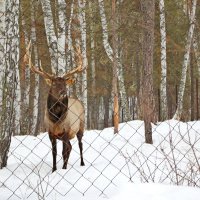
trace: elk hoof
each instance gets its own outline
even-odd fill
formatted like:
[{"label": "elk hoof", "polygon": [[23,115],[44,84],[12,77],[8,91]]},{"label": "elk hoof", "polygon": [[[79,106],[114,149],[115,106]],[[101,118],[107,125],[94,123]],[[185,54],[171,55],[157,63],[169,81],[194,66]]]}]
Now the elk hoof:
[{"label": "elk hoof", "polygon": [[62,169],[67,169],[66,165],[65,167],[64,165]]},{"label": "elk hoof", "polygon": [[81,165],[81,166],[85,166],[84,162],[82,160]]},{"label": "elk hoof", "polygon": [[57,170],[57,168],[53,168],[52,171],[52,173]]}]

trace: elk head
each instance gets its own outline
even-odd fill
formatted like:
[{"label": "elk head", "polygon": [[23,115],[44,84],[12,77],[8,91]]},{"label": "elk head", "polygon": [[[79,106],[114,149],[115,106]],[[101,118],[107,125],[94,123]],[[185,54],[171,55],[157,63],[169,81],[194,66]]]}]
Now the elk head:
[{"label": "elk head", "polygon": [[58,97],[63,95],[66,90],[66,85],[72,85],[75,81],[74,74],[76,74],[81,72],[84,70],[83,65],[80,47],[74,48],[77,50],[75,51],[77,58],[77,67],[68,72],[67,72],[62,76],[61,77],[57,76],[54,74],[50,74],[44,71],[41,65],[38,68],[33,65],[31,61],[31,55],[30,51],[31,47],[31,40],[26,50],[26,53],[24,57],[24,62],[29,65],[30,68],[33,72],[38,74],[43,77],[47,84],[50,85],[50,92],[54,97]]}]

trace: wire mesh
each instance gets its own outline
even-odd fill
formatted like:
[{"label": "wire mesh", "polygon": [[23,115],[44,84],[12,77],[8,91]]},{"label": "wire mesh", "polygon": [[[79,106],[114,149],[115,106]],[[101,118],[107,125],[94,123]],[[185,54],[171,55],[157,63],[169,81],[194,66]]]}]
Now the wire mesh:
[{"label": "wire mesh", "polygon": [[[85,166],[80,166],[80,156],[77,137],[71,140],[72,147],[72,151],[69,158],[67,169],[62,169],[63,163],[62,153],[63,145],[61,140],[57,140],[57,146],[58,150],[57,159],[57,170],[52,173],[52,146],[47,132],[41,131],[46,101],[47,89],[42,80],[30,73],[29,69],[21,64],[24,55],[21,51],[21,56],[17,62],[19,66],[20,75],[16,81],[19,86],[20,82],[22,91],[18,91],[18,98],[14,99],[14,110],[19,115],[15,115],[11,140],[8,156],[7,166],[0,170],[0,187],[1,199],[11,199],[15,200],[20,199],[64,199],[74,196],[78,197],[99,196],[108,198],[114,194],[120,184],[128,182],[150,182],[192,186],[200,187],[200,121],[183,122],[175,120],[169,120],[162,122],[152,123],[152,132],[153,144],[145,144],[145,124],[140,117],[138,97],[138,89],[132,77],[137,77],[140,82],[137,72],[138,68],[124,66],[123,70],[123,74],[127,79],[125,82],[126,90],[128,91],[125,104],[123,105],[124,100],[119,87],[120,120],[119,133],[115,134],[112,125],[113,118],[112,107],[111,80],[112,74],[111,69],[105,69],[105,65],[111,66],[112,64],[105,60],[105,52],[101,49],[96,49],[100,52],[96,59],[99,65],[95,77],[92,76],[90,70],[88,70],[88,88],[81,88],[83,83],[80,77],[77,77],[76,87],[70,88],[69,94],[76,90],[76,96],[84,102],[83,95],[84,89],[88,90],[87,102],[88,106],[87,111],[89,111],[87,116],[88,126],[86,125],[83,140],[83,154]],[[174,113],[176,106],[177,90],[177,86],[172,83],[167,91],[169,95],[168,104],[172,104],[170,113]],[[187,104],[183,114],[183,118],[188,121],[190,108]],[[160,91],[156,92],[157,108],[155,112],[160,108]],[[129,109],[131,117],[130,121],[125,120],[126,105]],[[23,8],[27,13],[21,13],[22,17],[26,16],[29,12],[29,6]],[[0,80],[0,93],[4,90],[3,80]],[[36,46],[41,47],[47,45],[38,40]],[[8,113],[4,113],[2,120],[9,120]],[[9,73],[4,69],[0,69],[0,74],[4,74]],[[93,78],[95,78],[96,86],[92,89]],[[17,34],[9,39],[20,38]],[[40,57],[47,56],[46,53],[42,53]],[[198,94],[196,94],[197,104],[199,100]],[[0,101],[0,109],[4,104]],[[42,12],[36,17],[41,18]],[[99,34],[98,30],[92,34]],[[138,65],[140,68],[140,60],[138,60]],[[0,39],[4,40],[5,34]],[[65,54],[71,54],[71,50]],[[33,111],[37,111],[36,116]],[[196,93],[199,91],[198,86]],[[138,45],[140,47],[140,39]]]},{"label": "wire mesh", "polygon": [[200,125],[198,121],[194,122],[182,122],[171,120],[159,123],[153,126],[153,144],[148,144],[144,143],[144,122],[139,120],[120,124],[120,129],[118,134],[113,135],[113,128],[109,128],[101,130],[85,130],[83,141],[84,146],[83,157],[84,155],[85,166],[80,166],[80,158],[77,139],[71,140],[73,148],[70,156],[67,170],[62,169],[63,160],[62,159],[62,142],[58,140],[57,170],[52,173],[52,159],[51,144],[47,133],[42,133],[36,137],[32,136],[16,136],[12,138],[9,154],[8,165],[4,168],[0,170],[0,177],[1,191],[6,193],[6,199],[32,199],[36,198],[43,199],[52,199],[56,197],[69,197],[77,193],[86,197],[93,192],[97,197],[100,196],[108,197],[123,181],[140,182],[151,182],[193,186],[200,187],[199,159],[200,155],[199,143],[200,141]]}]

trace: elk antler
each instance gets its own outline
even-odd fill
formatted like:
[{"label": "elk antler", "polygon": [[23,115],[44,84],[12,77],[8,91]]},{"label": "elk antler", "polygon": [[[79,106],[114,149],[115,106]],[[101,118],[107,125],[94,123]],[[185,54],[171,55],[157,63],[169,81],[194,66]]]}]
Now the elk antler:
[{"label": "elk antler", "polygon": [[33,65],[31,61],[31,55],[30,51],[31,45],[31,41],[30,41],[27,48],[26,47],[26,52],[24,58],[24,62],[28,64],[30,68],[33,72],[38,74],[44,77],[44,78],[51,79],[55,76],[48,73],[43,70],[42,66],[41,66],[38,68]]},{"label": "elk antler", "polygon": [[81,53],[80,46],[74,48],[76,48],[76,49],[75,53],[77,57],[77,61],[78,65],[77,63],[78,66],[70,71],[64,74],[63,77],[63,78],[67,78],[72,76],[76,73],[78,73],[82,72],[85,68],[83,68],[83,61]]}]

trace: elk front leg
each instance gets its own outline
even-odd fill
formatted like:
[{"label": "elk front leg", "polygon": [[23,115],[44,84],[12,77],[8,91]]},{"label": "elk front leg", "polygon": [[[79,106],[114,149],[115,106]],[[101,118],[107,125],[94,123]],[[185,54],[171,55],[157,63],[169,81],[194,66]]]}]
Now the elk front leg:
[{"label": "elk front leg", "polygon": [[49,133],[49,137],[52,145],[52,149],[53,163],[52,173],[57,169],[56,164],[57,149],[57,145],[56,140],[51,134],[52,133]]},{"label": "elk front leg", "polygon": [[85,165],[83,159],[83,146],[82,142],[83,132],[79,130],[79,132],[77,134],[78,142],[80,151],[80,155],[81,161],[80,165],[83,166]]},{"label": "elk front leg", "polygon": [[63,169],[66,169],[67,167],[67,165],[70,154],[72,147],[70,142],[67,136],[67,134],[64,134],[63,139],[63,153],[62,151],[63,159]]}]

